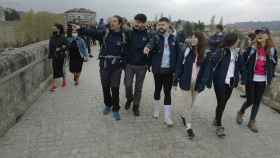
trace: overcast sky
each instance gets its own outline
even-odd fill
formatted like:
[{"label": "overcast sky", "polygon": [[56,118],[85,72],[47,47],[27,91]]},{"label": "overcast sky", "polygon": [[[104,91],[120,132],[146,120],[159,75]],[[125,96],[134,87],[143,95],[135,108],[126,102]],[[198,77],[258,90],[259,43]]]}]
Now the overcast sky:
[{"label": "overcast sky", "polygon": [[209,23],[212,15],[216,15],[217,18],[223,15],[225,23],[229,23],[243,21],[265,21],[280,20],[280,0],[0,0],[0,5],[7,7],[12,7],[17,9],[26,11],[32,8],[33,10],[40,11],[64,12],[65,10],[73,8],[87,8],[96,11],[98,17],[107,17],[114,14],[119,14],[128,18],[132,18],[137,13],[142,12],[147,14],[150,18],[154,19],[155,15],[160,15],[161,11],[166,16],[171,15],[173,19],[184,19],[194,21],[200,20]]}]

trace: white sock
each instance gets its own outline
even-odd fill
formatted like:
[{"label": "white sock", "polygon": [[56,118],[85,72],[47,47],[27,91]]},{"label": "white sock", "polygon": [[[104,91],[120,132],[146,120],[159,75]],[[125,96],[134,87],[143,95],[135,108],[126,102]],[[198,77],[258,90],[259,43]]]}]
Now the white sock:
[{"label": "white sock", "polygon": [[187,130],[190,129],[191,129],[191,123],[187,123],[186,126],[187,126]]}]

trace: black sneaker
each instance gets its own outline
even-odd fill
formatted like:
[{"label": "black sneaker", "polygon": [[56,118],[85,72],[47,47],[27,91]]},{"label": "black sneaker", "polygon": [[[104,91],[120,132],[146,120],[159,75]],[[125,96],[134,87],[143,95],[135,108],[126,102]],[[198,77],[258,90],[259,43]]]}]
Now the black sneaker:
[{"label": "black sneaker", "polygon": [[226,136],[225,132],[225,128],[221,126],[217,126],[216,130],[216,134],[218,137],[223,138]]},{"label": "black sneaker", "polygon": [[125,109],[128,110],[129,110],[131,106],[132,100],[127,100],[125,105]]},{"label": "black sneaker", "polygon": [[135,109],[133,110],[134,116],[139,117],[140,116],[140,112],[139,109]]},{"label": "black sneaker", "polygon": [[240,97],[242,98],[246,98],[246,94],[241,94]]},{"label": "black sneaker", "polygon": [[192,140],[195,136],[194,131],[192,129],[188,129],[187,132],[189,139]]},{"label": "black sneaker", "polygon": [[94,56],[90,54],[89,57],[92,58]]}]

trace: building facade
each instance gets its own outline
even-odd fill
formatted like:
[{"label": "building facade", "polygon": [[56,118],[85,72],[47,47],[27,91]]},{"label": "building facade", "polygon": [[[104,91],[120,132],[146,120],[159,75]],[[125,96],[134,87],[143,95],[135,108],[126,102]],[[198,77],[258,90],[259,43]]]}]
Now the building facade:
[{"label": "building facade", "polygon": [[92,11],[88,9],[80,8],[74,8],[76,9],[72,9],[65,12],[65,16],[66,22],[72,22],[82,24],[94,24],[96,21],[96,12]]},{"label": "building facade", "polygon": [[0,6],[0,21],[5,21],[5,9],[4,8]]}]

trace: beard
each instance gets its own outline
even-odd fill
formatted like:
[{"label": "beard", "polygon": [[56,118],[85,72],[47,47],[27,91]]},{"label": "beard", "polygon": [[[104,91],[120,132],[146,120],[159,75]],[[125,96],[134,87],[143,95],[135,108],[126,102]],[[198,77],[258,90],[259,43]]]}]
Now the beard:
[{"label": "beard", "polygon": [[161,28],[159,28],[159,32],[163,34],[167,32],[165,29]]}]

